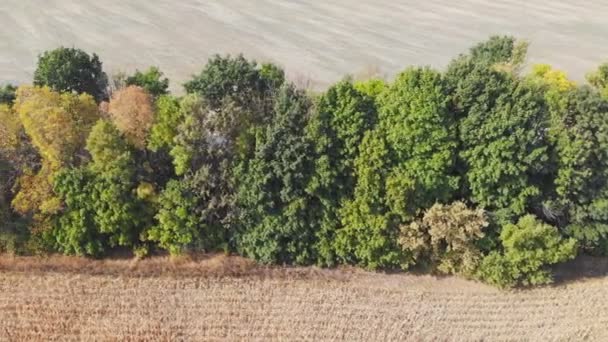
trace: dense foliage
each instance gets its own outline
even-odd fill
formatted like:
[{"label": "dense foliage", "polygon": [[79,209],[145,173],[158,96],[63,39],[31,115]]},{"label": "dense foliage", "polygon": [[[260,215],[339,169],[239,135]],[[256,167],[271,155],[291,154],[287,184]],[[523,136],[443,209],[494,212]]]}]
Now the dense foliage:
[{"label": "dense foliage", "polygon": [[172,254],[220,250],[237,253],[264,263],[334,265],[351,264],[373,269],[418,269],[477,278],[502,287],[543,284],[552,281],[551,266],[574,258],[577,253],[608,255],[608,67],[604,65],[588,75],[590,86],[573,83],[564,73],[543,64],[524,72],[527,44],[510,37],[493,37],[454,59],[444,73],[427,67],[409,67],[393,79],[343,80],[318,93],[305,92],[286,80],[284,70],[273,64],[258,64],[241,56],[213,56],[201,72],[184,85],[186,96],[170,95],[168,79],[155,67],[125,77],[109,91],[99,58],[76,49],[62,48],[41,54],[32,86],[0,87],[0,250],[24,253],[54,252],[101,257],[118,248],[130,248],[139,256],[165,249]]},{"label": "dense foliage", "polygon": [[155,97],[168,94],[169,83],[169,79],[164,76],[163,72],[161,72],[159,68],[155,67],[151,67],[143,72],[136,70],[135,74],[126,78],[125,83],[126,86],[138,86],[146,90],[150,94]]},{"label": "dense foliage", "polygon": [[47,86],[58,92],[75,92],[79,94],[84,93],[89,94],[99,101],[106,99],[108,81],[107,76],[103,71],[102,64],[99,58],[96,54],[90,55],[79,49],[62,47],[51,51],[48,51],[39,56],[38,65],[34,73],[34,85],[39,86]]}]

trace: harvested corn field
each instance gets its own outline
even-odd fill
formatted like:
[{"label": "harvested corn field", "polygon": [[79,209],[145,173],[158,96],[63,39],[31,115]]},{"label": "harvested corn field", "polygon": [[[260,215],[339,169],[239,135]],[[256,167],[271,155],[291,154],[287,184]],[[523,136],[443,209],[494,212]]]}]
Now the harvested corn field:
[{"label": "harvested corn field", "polygon": [[163,0],[106,0],[102,2],[87,0],[54,0],[45,2],[45,6],[34,0],[2,0],[0,6],[1,38],[0,69],[1,81],[21,83],[31,81],[37,54],[60,45],[77,47],[100,54],[107,72],[126,71],[156,65],[166,72],[175,91],[180,91],[182,83],[201,68],[209,56],[215,53],[242,53],[253,58],[280,63],[292,78],[307,78],[320,88],[340,79],[347,73],[355,73],[373,66],[390,76],[410,65],[430,65],[443,68],[456,54],[464,52],[474,43],[485,39],[492,34],[509,34],[531,41],[530,63],[549,63],[580,80],[606,58],[608,51],[607,23],[608,2],[600,0],[560,0],[556,1],[530,0],[461,1],[371,0],[294,1],[274,0],[241,1]]},{"label": "harvested corn field", "polygon": [[172,261],[162,258],[140,261],[121,260],[91,261],[69,258],[55,258],[45,261],[3,258],[0,264],[0,340],[89,340],[104,341],[187,340],[346,340],[350,341],[425,340],[608,340],[608,278],[598,275],[599,260],[587,260],[579,269],[588,279],[574,282],[564,280],[552,287],[508,292],[456,278],[441,278],[403,274],[376,274],[353,269],[323,270],[312,268],[264,268],[239,258],[213,257],[208,259]]}]

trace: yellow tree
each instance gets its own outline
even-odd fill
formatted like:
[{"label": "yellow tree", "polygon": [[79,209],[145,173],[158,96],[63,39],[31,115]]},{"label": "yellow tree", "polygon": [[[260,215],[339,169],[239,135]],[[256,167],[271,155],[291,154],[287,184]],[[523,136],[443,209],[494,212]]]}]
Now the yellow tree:
[{"label": "yellow tree", "polygon": [[42,88],[26,86],[18,89],[14,107],[27,134],[45,162],[54,170],[74,162],[78,151],[84,146],[84,142],[92,126],[99,118],[97,106],[93,98],[87,94],[77,95],[69,93],[61,94],[54,92],[47,87]]},{"label": "yellow tree", "polygon": [[99,118],[97,106],[92,96],[84,94],[78,95],[70,93],[62,94],[53,91],[46,87],[39,87],[23,86],[17,90],[14,110],[18,115],[20,124],[41,158],[41,167],[37,170],[25,170],[18,182],[19,191],[12,202],[13,208],[22,215],[33,214],[35,226],[48,224],[48,215],[57,211],[60,207],[60,202],[56,197],[52,189],[52,184],[55,174],[62,168],[80,164],[83,154],[79,152],[84,148],[86,138],[92,126]]},{"label": "yellow tree", "polygon": [[143,88],[136,86],[129,86],[114,93],[109,104],[109,110],[112,120],[116,126],[125,136],[129,142],[139,149],[145,149],[148,133],[153,123],[154,117],[153,99]]}]

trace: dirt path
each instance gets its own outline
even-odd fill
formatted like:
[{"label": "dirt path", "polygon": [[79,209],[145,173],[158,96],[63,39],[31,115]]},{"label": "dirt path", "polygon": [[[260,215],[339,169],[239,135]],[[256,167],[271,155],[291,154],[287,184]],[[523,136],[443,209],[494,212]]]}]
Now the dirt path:
[{"label": "dirt path", "polygon": [[65,258],[34,264],[33,260],[0,260],[0,340],[121,340],[125,341],[156,340],[315,340],[381,341],[424,340],[458,341],[483,340],[539,341],[544,340],[608,340],[608,277],[601,277],[528,291],[502,292],[484,285],[455,278],[436,278],[428,276],[374,274],[351,269],[330,271],[314,269],[260,269],[242,259],[220,258],[175,263],[160,259],[137,263],[126,261],[93,262]]},{"label": "dirt path", "polygon": [[157,65],[171,77],[175,91],[193,73],[198,72],[212,53],[242,53],[263,60],[271,60],[283,65],[294,78],[311,78],[318,86],[337,80],[347,73],[355,73],[370,66],[377,66],[390,75],[412,64],[442,67],[457,54],[492,34],[513,34],[532,41],[531,62],[545,61],[567,70],[578,80],[608,57],[608,2],[604,0],[557,0],[549,2],[545,0],[427,0],[334,0],[330,1],[308,0],[210,0],[103,0],[2,0],[0,8],[0,81],[27,82],[31,80],[37,54],[60,45],[75,46],[99,53],[108,70],[112,72]]}]

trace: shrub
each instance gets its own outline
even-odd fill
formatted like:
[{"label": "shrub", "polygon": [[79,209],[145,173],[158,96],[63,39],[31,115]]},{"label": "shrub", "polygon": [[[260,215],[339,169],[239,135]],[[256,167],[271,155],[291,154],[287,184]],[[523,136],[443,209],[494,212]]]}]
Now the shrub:
[{"label": "shrub", "polygon": [[426,211],[422,219],[407,225],[402,226],[399,241],[401,247],[411,254],[416,264],[428,263],[431,268],[445,274],[461,274],[469,276],[474,274],[483,257],[479,243],[485,236],[485,230],[489,224],[485,212],[481,209],[474,210],[470,209],[462,202],[456,202],[449,205],[436,204]]},{"label": "shrub", "polygon": [[7,85],[0,87],[0,105],[4,104],[11,105],[13,105],[12,104],[16,97],[16,93],[17,87],[10,84],[7,84]]},{"label": "shrub", "polygon": [[509,224],[503,227],[500,236],[504,252],[493,251],[483,260],[478,273],[479,278],[491,284],[501,287],[512,287],[518,285],[538,285],[552,282],[552,276],[548,266],[572,259],[576,256],[577,246],[575,239],[563,239],[556,228],[542,222],[532,215],[525,215],[515,224]]}]

